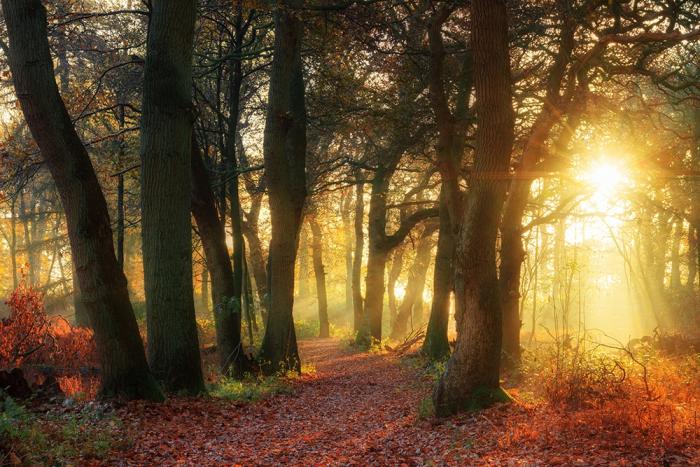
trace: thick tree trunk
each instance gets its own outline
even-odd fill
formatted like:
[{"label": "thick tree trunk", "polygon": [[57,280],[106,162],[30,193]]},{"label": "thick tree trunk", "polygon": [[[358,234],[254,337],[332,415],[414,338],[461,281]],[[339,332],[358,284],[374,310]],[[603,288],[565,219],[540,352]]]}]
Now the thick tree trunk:
[{"label": "thick tree trunk", "polygon": [[149,370],[128,294],[126,279],[117,264],[106,202],[87,153],[74,128],[56,86],[47,36],[45,11],[39,0],[3,0],[2,4],[10,43],[9,59],[16,91],[28,125],[56,184],[66,216],[69,237],[77,276],[94,333],[102,368],[102,394],[107,395],[162,400],[162,394]]},{"label": "thick tree trunk", "polygon": [[299,371],[300,366],[292,313],[294,298],[294,271],[304,204],[306,196],[306,117],[303,69],[301,54],[303,35],[303,23],[300,17],[300,0],[286,2],[277,2],[274,13],[275,38],[264,140],[265,177],[267,181],[272,229],[269,254],[269,286],[270,300],[267,325],[260,351],[259,359],[264,371],[268,373],[291,369]]},{"label": "thick tree trunk", "polygon": [[202,374],[192,286],[191,197],[191,138],[194,113],[191,101],[192,71],[192,51],[196,4],[195,0],[153,0],[151,9],[144,77],[141,129],[141,175],[143,259],[147,312],[149,360],[154,374],[161,380],[168,391],[184,391],[192,395],[205,391]]},{"label": "thick tree trunk", "polygon": [[475,145],[474,168],[471,177],[470,189],[459,234],[455,259],[455,288],[458,337],[456,347],[434,392],[434,404],[437,416],[444,416],[463,410],[483,407],[505,397],[499,386],[499,377],[502,331],[502,312],[496,265],[496,237],[507,186],[506,182],[513,140],[514,116],[511,99],[511,83],[508,44],[507,10],[504,0],[473,0],[471,4],[475,82],[478,122]]},{"label": "thick tree trunk", "polygon": [[426,274],[429,266],[431,253],[433,245],[432,236],[435,230],[436,226],[426,226],[416,247],[416,252],[414,260],[409,271],[404,297],[399,307],[397,316],[392,329],[391,336],[392,339],[402,339],[408,334],[408,326],[415,308],[422,306],[422,295],[424,288]]},{"label": "thick tree trunk", "polygon": [[385,274],[387,261],[389,252],[383,248],[375,245],[370,241],[369,247],[365,281],[365,289],[364,312],[362,322],[358,336],[359,338],[358,342],[364,344],[381,341],[382,333],[382,320],[384,300],[385,284]]},{"label": "thick tree trunk", "polygon": [[364,301],[361,289],[361,277],[364,249],[364,231],[363,227],[364,221],[364,184],[362,180],[363,175],[360,169],[355,170],[356,185],[355,190],[356,194],[355,198],[354,217],[354,229],[355,245],[352,266],[352,283],[353,305],[353,328],[356,333],[360,331],[364,314]]},{"label": "thick tree trunk", "polygon": [[440,198],[440,223],[434,269],[433,290],[433,297],[428,325],[422,350],[430,359],[435,361],[444,359],[451,353],[448,339],[449,311],[453,280],[453,259],[455,242],[447,207],[444,201],[444,195],[441,191]]},{"label": "thick tree trunk", "polygon": [[223,374],[242,375],[244,355],[241,345],[241,311],[240,302],[235,301],[234,275],[226,244],[226,237],[224,225],[218,214],[215,197],[201,155],[193,140],[191,157],[192,181],[192,213],[196,221],[206,260],[206,265],[211,277],[211,290],[220,367]]},{"label": "thick tree trunk", "polygon": [[319,329],[319,337],[325,338],[330,336],[327,298],[325,274],[325,268],[323,262],[323,240],[321,227],[314,213],[311,213],[309,217],[309,224],[312,235],[312,258],[315,277],[317,295],[319,319],[320,328]]}]

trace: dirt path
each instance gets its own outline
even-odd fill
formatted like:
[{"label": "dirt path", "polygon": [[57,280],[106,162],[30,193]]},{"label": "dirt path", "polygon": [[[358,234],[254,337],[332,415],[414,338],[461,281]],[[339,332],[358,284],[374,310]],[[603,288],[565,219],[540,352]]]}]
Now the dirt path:
[{"label": "dirt path", "polygon": [[335,339],[319,339],[301,342],[302,359],[316,366],[316,374],[295,382],[293,394],[276,396],[249,405],[207,398],[194,399],[174,398],[163,404],[134,403],[118,411],[134,443],[125,451],[115,452],[111,462],[120,465],[212,465],[251,464],[274,465],[286,464],[317,465],[413,465],[536,464],[585,465],[625,462],[658,465],[667,454],[643,443],[636,447],[602,428],[582,427],[582,432],[566,418],[541,408],[529,408],[516,404],[451,418],[445,421],[423,420],[418,417],[419,402],[430,394],[431,383],[416,371],[388,356],[348,352]]}]

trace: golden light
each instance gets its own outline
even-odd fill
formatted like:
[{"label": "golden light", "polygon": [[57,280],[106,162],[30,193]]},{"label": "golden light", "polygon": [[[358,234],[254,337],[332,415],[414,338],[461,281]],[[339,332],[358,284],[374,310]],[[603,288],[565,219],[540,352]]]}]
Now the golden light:
[{"label": "golden light", "polygon": [[584,170],[579,179],[586,184],[597,193],[610,196],[620,191],[628,182],[628,178],[626,173],[618,164],[608,161],[597,161],[589,167]]}]

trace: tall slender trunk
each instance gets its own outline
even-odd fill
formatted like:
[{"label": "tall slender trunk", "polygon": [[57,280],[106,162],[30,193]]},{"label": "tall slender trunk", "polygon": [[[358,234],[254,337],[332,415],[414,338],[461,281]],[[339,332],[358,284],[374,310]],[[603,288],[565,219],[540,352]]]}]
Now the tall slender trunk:
[{"label": "tall slender trunk", "polygon": [[117,198],[117,259],[119,266],[123,271],[124,268],[124,256],[125,224],[124,199],[124,175],[120,174],[118,177]]},{"label": "tall slender trunk", "polygon": [[11,230],[10,235],[10,254],[12,271],[13,285],[13,290],[17,289],[19,282],[17,270],[17,244],[16,221],[17,217],[16,213],[17,195],[15,194],[12,198],[10,207],[11,209],[10,226]]},{"label": "tall slender trunk", "polygon": [[400,339],[406,336],[408,332],[408,326],[415,308],[422,306],[422,298],[427,270],[428,270],[433,244],[432,239],[432,235],[436,229],[437,225],[427,225],[422,233],[417,245],[415,257],[408,274],[404,297],[399,307],[397,316],[390,336],[394,339]]},{"label": "tall slender trunk", "polygon": [[149,360],[154,374],[161,380],[168,391],[184,391],[192,395],[205,391],[202,373],[192,285],[191,196],[192,179],[191,162],[191,141],[194,112],[191,100],[192,72],[192,52],[196,5],[196,0],[153,0],[150,18],[144,76],[140,150],[141,160],[141,193],[144,282],[146,295]]},{"label": "tall slender trunk", "polygon": [[677,219],[675,224],[671,249],[671,265],[670,288],[674,290],[678,289],[681,285],[680,260],[680,250],[681,240],[683,233],[683,219]]},{"label": "tall slender trunk", "polygon": [[75,269],[94,334],[102,368],[102,394],[162,401],[162,394],[149,370],[127,289],[126,277],[117,265],[107,205],[88,155],[77,134],[57,88],[47,37],[46,14],[40,0],[3,0],[2,5],[10,43],[9,59],[15,87],[25,118],[57,187],[65,213]]},{"label": "tall slender trunk", "polygon": [[363,175],[361,169],[356,169],[354,174],[356,179],[355,194],[354,221],[354,228],[355,244],[352,268],[353,317],[353,328],[356,333],[360,331],[362,320],[364,313],[364,302],[361,289],[361,277],[364,249],[364,184],[362,179]]},{"label": "tall slender trunk", "polygon": [[254,224],[250,219],[243,226],[243,231],[248,244],[247,250],[249,255],[251,272],[255,281],[256,290],[261,307],[260,310],[263,318],[263,322],[267,321],[268,300],[269,301],[267,282],[266,262],[263,253],[262,244],[259,237],[257,229],[257,218]]},{"label": "tall slender trunk", "polygon": [[442,26],[451,13],[451,9],[446,6],[434,13],[428,32],[429,46],[429,72],[428,79],[430,100],[438,131],[437,164],[441,177],[441,187],[439,201],[440,226],[433,281],[433,296],[427,330],[422,350],[432,360],[440,360],[451,354],[447,335],[449,322],[450,296],[454,288],[453,258],[455,250],[455,234],[461,221],[463,197],[459,184],[459,175],[468,125],[469,98],[473,84],[473,61],[470,50],[465,55],[457,89],[455,111],[451,112],[444,76],[444,59],[446,54],[442,36]]},{"label": "tall slender trunk", "polygon": [[269,292],[270,296],[268,320],[259,356],[264,372],[269,373],[290,369],[301,370],[292,313],[294,300],[294,271],[304,204],[306,197],[306,114],[303,69],[301,53],[304,30],[299,0],[278,1],[274,8],[275,40],[270,78],[268,103],[263,148],[266,180],[268,189],[272,232],[268,259],[269,267]]},{"label": "tall slender trunk", "polygon": [[[203,311],[208,311],[209,299],[209,273],[207,265],[205,264],[202,269],[201,274],[201,289],[200,306]],[[193,179],[193,186],[194,184],[194,177]]]},{"label": "tall slender trunk", "polygon": [[326,288],[325,269],[323,262],[323,239],[321,227],[316,217],[316,213],[310,213],[309,220],[309,224],[312,235],[312,259],[315,277],[317,295],[319,319],[319,337],[325,338],[330,336],[327,296]]},{"label": "tall slender trunk", "polygon": [[[123,170],[117,175],[118,179],[117,190],[117,260],[121,269],[124,270],[124,253],[125,231],[125,208],[124,197],[125,193],[124,174]],[[121,165],[125,155],[125,142],[122,136],[119,140],[119,148],[117,166],[121,171]],[[120,104],[118,110],[118,119],[120,132],[124,127],[125,110],[123,104]]]},{"label": "tall slender trunk", "polygon": [[393,329],[398,313],[398,307],[395,288],[403,268],[403,260],[404,248],[400,246],[396,248],[392,257],[391,266],[388,277],[387,284],[387,291],[390,319],[390,327]]},{"label": "tall slender trunk", "polygon": [[496,237],[507,186],[506,180],[512,148],[514,128],[514,115],[511,99],[511,84],[508,41],[507,11],[504,0],[473,0],[471,4],[474,69],[478,122],[476,134],[474,161],[469,193],[459,234],[455,259],[455,288],[458,337],[456,347],[434,392],[434,404],[437,415],[444,416],[458,411],[485,406],[505,397],[499,386],[499,377],[502,331],[502,313],[496,264]]},{"label": "tall slender trunk", "polygon": [[448,337],[450,298],[453,288],[453,259],[455,240],[447,207],[444,201],[445,195],[441,190],[440,199],[440,223],[434,269],[433,288],[433,296],[430,315],[422,350],[430,359],[435,361],[445,359],[450,353]]},{"label": "tall slender trunk", "polygon": [[309,293],[309,249],[308,232],[303,227],[301,228],[298,257],[299,267],[298,292],[298,298],[302,299],[308,297]]},{"label": "tall slender trunk", "polygon": [[700,258],[698,245],[699,235],[700,232],[691,224],[688,230],[688,251],[687,255],[688,269],[688,277],[686,283],[686,288],[691,291],[693,290],[695,281],[698,271],[698,267],[700,264]]},{"label": "tall slender trunk", "polygon": [[218,215],[215,197],[204,162],[195,142],[193,140],[191,158],[192,182],[192,213],[196,221],[205,255],[207,268],[211,277],[211,287],[219,363],[223,374],[241,375],[243,371],[244,354],[241,345],[241,311],[240,302],[235,302],[235,283],[233,270],[226,244],[226,236],[223,221]]},{"label": "tall slender trunk", "polygon": [[353,251],[352,238],[351,223],[352,191],[349,189],[344,192],[341,204],[341,216],[343,224],[343,238],[345,269],[345,308],[348,312],[352,310],[352,275]]}]

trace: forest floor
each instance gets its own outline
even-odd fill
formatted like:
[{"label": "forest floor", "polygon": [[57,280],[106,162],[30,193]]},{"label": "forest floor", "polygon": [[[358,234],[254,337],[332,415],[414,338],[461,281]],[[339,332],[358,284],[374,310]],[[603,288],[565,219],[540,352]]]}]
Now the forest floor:
[{"label": "forest floor", "polygon": [[129,445],[109,453],[109,462],[117,465],[148,464],[213,465],[231,464],[378,465],[479,465],[489,464],[606,465],[611,464],[685,465],[700,463],[697,432],[677,443],[668,443],[649,429],[642,432],[629,420],[610,419],[610,412],[584,410],[575,412],[558,410],[545,404],[517,402],[439,421],[422,413],[433,384],[432,376],[405,358],[398,358],[390,353],[361,353],[352,351],[335,339],[314,339],[300,342],[303,362],[314,365],[316,371],[291,380],[291,391],[248,403],[212,398],[172,398],[164,404],[134,402],[117,409]]}]

